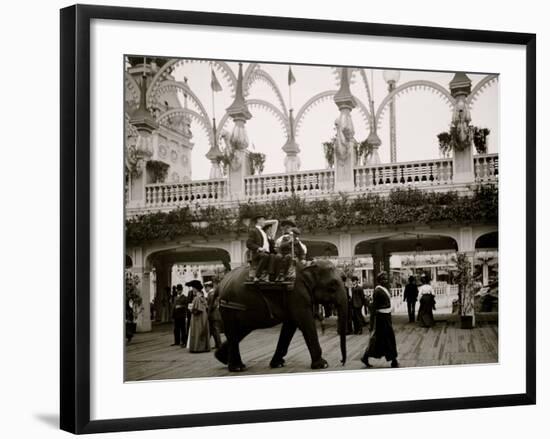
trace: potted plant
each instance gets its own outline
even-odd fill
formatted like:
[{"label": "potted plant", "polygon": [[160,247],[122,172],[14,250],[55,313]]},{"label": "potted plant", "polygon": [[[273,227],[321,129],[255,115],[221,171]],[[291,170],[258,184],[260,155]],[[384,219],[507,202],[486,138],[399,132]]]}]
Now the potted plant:
[{"label": "potted plant", "polygon": [[265,154],[257,152],[251,152],[248,154],[249,164],[249,170],[251,175],[257,175],[255,174],[261,175],[264,169],[264,167],[266,156]]},{"label": "potted plant", "polygon": [[156,160],[149,160],[146,164],[146,168],[149,175],[150,181],[152,183],[163,183],[166,179],[170,165],[164,162]]},{"label": "potted plant", "polygon": [[456,261],[457,267],[457,275],[456,279],[459,287],[459,310],[461,329],[472,329],[474,313],[473,305],[474,283],[472,275],[472,266],[465,253],[457,253],[457,257]]},{"label": "potted plant", "polygon": [[335,138],[334,138],[329,141],[324,142],[322,143],[325,157],[327,164],[329,168],[333,168],[334,164],[334,152],[335,152],[334,148]]}]

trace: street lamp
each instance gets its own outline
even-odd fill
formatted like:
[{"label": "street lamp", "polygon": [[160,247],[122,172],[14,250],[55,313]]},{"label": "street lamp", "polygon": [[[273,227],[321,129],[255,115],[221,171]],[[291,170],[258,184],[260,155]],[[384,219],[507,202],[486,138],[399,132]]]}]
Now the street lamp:
[{"label": "street lamp", "polygon": [[[390,161],[394,164],[396,161],[396,129],[395,106],[395,100],[393,96],[389,103],[390,111]],[[400,70],[383,70],[383,79],[387,82],[388,86],[388,92],[391,93],[395,88],[396,84],[400,78]]]}]

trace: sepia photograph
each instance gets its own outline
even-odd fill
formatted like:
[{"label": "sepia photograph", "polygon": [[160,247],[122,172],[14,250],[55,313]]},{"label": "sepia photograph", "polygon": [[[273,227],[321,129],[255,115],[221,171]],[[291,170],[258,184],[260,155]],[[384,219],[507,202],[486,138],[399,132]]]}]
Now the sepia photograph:
[{"label": "sepia photograph", "polygon": [[124,378],[126,382],[193,378],[364,370],[366,375],[382,368],[451,367],[499,362],[499,73],[493,72],[435,71],[362,66],[287,64],[264,61],[183,58],[130,54],[124,56],[124,183],[125,240],[124,283]]}]

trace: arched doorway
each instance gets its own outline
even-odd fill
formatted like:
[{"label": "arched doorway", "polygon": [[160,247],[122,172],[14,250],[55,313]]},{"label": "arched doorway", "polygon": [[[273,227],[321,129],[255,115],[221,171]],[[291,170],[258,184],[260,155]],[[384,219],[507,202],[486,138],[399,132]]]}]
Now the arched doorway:
[{"label": "arched doorway", "polygon": [[458,250],[458,242],[451,236],[427,233],[416,233],[404,232],[378,238],[361,241],[356,244],[354,250],[355,260],[362,259],[366,261],[367,275],[363,277],[363,282],[370,286],[374,286],[377,274],[381,271],[389,272],[393,312],[402,313],[406,312],[406,305],[403,301],[403,291],[408,279],[411,275],[418,278],[422,273],[428,274],[431,279],[438,304],[438,312],[452,312],[452,301],[457,298],[458,290],[453,283],[452,271],[456,263],[455,255]]},{"label": "arched doorway", "polygon": [[498,283],[498,246],[499,240],[498,232],[493,232],[487,233],[478,237],[475,243],[474,274],[475,278],[480,280],[485,287],[493,284]]},{"label": "arched doorway", "polygon": [[175,286],[180,283],[183,285],[191,279],[197,279],[203,282],[217,277],[221,277],[226,270],[230,268],[230,256],[227,250],[221,248],[190,245],[181,246],[156,252],[148,256],[149,264],[154,271],[156,282],[151,291],[152,306],[151,307],[154,321],[163,322],[171,320],[171,309],[175,294]]}]

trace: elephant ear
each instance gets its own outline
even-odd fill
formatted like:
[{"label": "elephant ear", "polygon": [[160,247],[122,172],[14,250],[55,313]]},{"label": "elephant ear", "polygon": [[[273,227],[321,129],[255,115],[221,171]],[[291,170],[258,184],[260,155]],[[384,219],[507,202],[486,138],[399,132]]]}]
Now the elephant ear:
[{"label": "elephant ear", "polygon": [[313,291],[318,279],[317,271],[318,265],[314,262],[307,266],[303,268],[301,272],[302,276],[302,280],[304,284],[309,291]]}]

